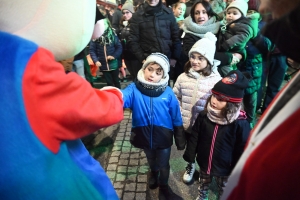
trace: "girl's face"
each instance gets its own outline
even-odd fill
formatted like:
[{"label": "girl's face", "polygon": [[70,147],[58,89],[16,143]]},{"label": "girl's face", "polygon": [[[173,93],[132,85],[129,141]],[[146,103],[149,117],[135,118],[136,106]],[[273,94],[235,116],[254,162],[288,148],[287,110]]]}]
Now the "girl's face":
[{"label": "girl's face", "polygon": [[194,52],[192,53],[191,54],[189,60],[191,64],[191,66],[193,70],[198,72],[198,71],[202,70],[207,67],[208,63],[207,59],[205,57],[198,53]]},{"label": "girl's face", "polygon": [[223,99],[218,98],[218,96],[214,94],[212,94],[210,102],[211,107],[216,110],[221,110],[226,107],[227,102],[222,100]]},{"label": "girl's face", "polygon": [[144,77],[146,81],[150,82],[157,83],[162,79],[163,75],[164,75],[163,70],[161,66],[155,63],[150,63],[144,70]]},{"label": "girl's face", "polygon": [[132,17],[132,13],[128,10],[124,10],[126,9],[122,10],[123,18],[124,16],[125,21],[127,21]]},{"label": "girl's face", "polygon": [[173,10],[174,16],[178,18],[183,16],[185,13],[186,9],[186,5],[184,3],[180,3],[176,6],[178,7],[173,8]]},{"label": "girl's face", "polygon": [[207,12],[206,10],[201,3],[198,3],[195,8],[194,15],[195,22],[200,25],[204,24],[207,20],[208,22],[209,17]]},{"label": "girl's face", "polygon": [[226,19],[227,23],[229,23],[238,19],[242,17],[242,13],[236,8],[229,8],[226,12]]}]

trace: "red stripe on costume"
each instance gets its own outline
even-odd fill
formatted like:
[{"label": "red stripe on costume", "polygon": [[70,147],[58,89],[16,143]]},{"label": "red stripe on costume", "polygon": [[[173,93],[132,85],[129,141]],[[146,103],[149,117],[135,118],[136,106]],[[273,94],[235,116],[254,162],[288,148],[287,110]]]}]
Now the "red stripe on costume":
[{"label": "red stripe on costume", "polygon": [[55,61],[53,55],[48,51],[40,47],[36,53],[32,55],[25,70],[22,83],[22,88],[26,113],[31,127],[33,131],[41,142],[54,153],[58,152],[60,143],[65,140],[74,140],[90,134],[99,129],[120,122],[123,118],[123,103],[121,95],[115,91],[101,91],[92,88],[88,82],[75,73],[65,74],[63,66],[59,63]]},{"label": "red stripe on costume", "polygon": [[248,158],[242,170],[240,178],[238,183],[231,193],[228,199],[244,200],[263,199],[300,199],[300,192],[299,188],[300,182],[300,175],[299,171],[300,165],[300,153],[299,149],[300,139],[300,128],[299,124],[300,109],[298,109],[265,139],[251,154]]}]

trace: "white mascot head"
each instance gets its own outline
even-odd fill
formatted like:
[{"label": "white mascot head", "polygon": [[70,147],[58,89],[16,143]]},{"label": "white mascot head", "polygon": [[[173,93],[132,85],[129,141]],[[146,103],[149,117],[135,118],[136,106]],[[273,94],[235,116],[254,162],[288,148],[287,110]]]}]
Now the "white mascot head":
[{"label": "white mascot head", "polygon": [[95,21],[95,15],[96,5],[94,1],[90,0],[79,0],[75,1],[71,0],[30,0],[32,1],[15,0],[11,1],[7,0],[0,0],[0,30],[4,32],[8,32],[32,41],[52,52],[57,60],[61,60],[69,58],[77,54],[87,45],[91,38],[93,32]]}]

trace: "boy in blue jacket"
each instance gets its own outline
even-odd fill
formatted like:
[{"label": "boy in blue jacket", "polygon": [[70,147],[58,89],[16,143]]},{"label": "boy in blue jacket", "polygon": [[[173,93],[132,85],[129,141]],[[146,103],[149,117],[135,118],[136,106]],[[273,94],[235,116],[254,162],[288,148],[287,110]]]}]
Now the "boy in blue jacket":
[{"label": "boy in blue jacket", "polygon": [[159,199],[171,199],[171,194],[168,184],[168,180],[170,171],[169,159],[174,136],[176,145],[178,150],[184,150],[186,142],[183,130],[183,124],[180,111],[179,103],[172,90],[168,85],[169,76],[168,74],[170,67],[168,58],[164,54],[158,53],[152,53],[146,59],[138,73],[136,81],[132,83],[122,91],[124,103],[124,108],[130,108],[132,111],[132,127],[130,141],[133,146],[144,149],[151,171],[149,181],[148,179],[149,189],[156,189],[159,185]]}]

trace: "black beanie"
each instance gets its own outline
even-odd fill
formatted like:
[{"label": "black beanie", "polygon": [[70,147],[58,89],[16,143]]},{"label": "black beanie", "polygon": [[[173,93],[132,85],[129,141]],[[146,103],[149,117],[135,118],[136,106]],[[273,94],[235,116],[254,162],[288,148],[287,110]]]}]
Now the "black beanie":
[{"label": "black beanie", "polygon": [[212,93],[216,95],[224,101],[237,103],[242,102],[244,94],[244,89],[248,86],[249,82],[249,79],[251,79],[251,76],[247,73],[244,74],[238,70],[233,70],[228,73],[223,79],[216,83],[212,90]]}]

